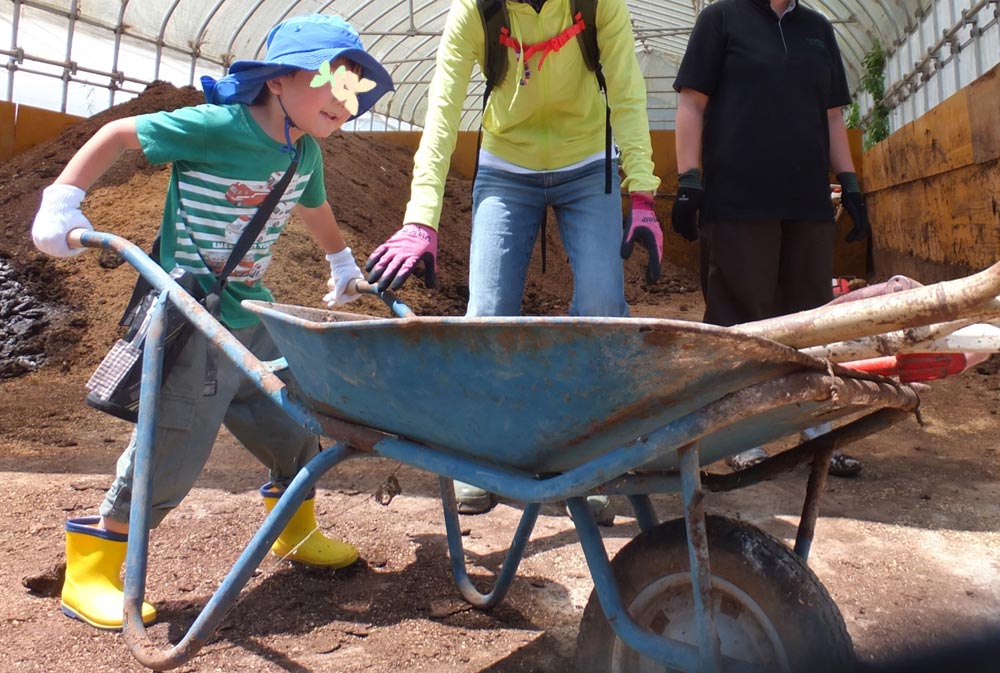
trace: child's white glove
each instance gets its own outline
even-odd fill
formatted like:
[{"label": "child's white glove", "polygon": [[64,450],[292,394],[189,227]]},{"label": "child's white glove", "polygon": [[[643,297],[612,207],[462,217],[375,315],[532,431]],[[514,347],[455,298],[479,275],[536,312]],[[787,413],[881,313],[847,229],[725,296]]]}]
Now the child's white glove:
[{"label": "child's white glove", "polygon": [[66,241],[67,234],[75,228],[94,229],[80,209],[80,204],[85,195],[85,191],[71,184],[53,184],[43,190],[41,203],[34,219],[31,232],[35,246],[44,253],[57,257],[71,257],[86,251],[86,248],[70,248]]},{"label": "child's white glove", "polygon": [[349,247],[345,247],[341,252],[327,254],[326,258],[330,264],[331,277],[328,281],[328,286],[331,291],[322,298],[330,309],[337,305],[347,304],[361,296],[348,290],[348,285],[351,280],[362,280],[364,279]]}]

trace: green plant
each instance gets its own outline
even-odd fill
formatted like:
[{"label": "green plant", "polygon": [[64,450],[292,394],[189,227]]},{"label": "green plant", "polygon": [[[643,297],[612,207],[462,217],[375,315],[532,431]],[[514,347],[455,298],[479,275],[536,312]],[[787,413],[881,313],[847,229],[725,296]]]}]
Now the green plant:
[{"label": "green plant", "polygon": [[856,100],[851,103],[846,119],[846,126],[851,129],[859,128],[860,124],[860,108]]},{"label": "green plant", "polygon": [[[889,135],[889,109],[883,102],[885,94],[885,54],[879,41],[877,39],[872,48],[865,56],[862,61],[863,71],[860,83],[861,89],[871,95],[874,103],[869,113],[867,122],[864,126],[865,130],[863,140],[863,145],[866,150],[885,138]],[[847,124],[849,128],[858,128],[861,124],[859,107],[856,101],[852,105],[848,115]]]}]

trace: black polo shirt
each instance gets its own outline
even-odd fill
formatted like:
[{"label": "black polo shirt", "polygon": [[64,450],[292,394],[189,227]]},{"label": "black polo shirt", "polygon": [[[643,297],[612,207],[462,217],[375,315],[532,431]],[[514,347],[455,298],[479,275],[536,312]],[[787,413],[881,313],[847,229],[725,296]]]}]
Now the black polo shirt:
[{"label": "black polo shirt", "polygon": [[701,215],[714,220],[781,219],[827,220],[833,217],[829,188],[830,151],[827,110],[850,104],[850,95],[840,54],[831,23],[820,14],[799,4],[779,20],[767,0],[720,0],[706,7],[697,18],[673,88],[690,88],[710,96],[704,119],[702,167],[706,197]]}]

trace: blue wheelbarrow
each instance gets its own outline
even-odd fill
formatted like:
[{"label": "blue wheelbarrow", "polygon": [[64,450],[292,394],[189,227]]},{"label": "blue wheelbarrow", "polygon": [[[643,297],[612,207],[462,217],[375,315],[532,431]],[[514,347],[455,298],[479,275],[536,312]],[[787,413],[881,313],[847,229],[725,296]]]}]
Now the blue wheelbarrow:
[{"label": "blue wheelbarrow", "polygon": [[[971,277],[729,328],[673,320],[551,317],[479,318],[416,317],[390,293],[380,295],[397,317],[383,318],[263,302],[244,302],[261,318],[284,358],[261,363],[136,246],[109,233],[79,232],[70,237],[77,245],[115,249],[160,291],[145,346],[137,431],[138,447],[125,579],[125,638],[136,660],[153,670],[167,670],[188,661],[211,636],[296,509],[323,474],[346,459],[377,454],[438,475],[451,563],[459,592],[473,606],[487,610],[500,602],[510,587],[543,503],[566,502],[595,585],[581,623],[575,671],[598,673],[666,670],[693,673],[847,671],[853,663],[853,647],[839,610],[807,563],[828,466],[834,450],[904,419],[917,410],[919,385],[840,366],[829,352],[818,358],[805,351],[836,345],[853,356],[889,333],[915,349],[921,342],[940,342],[948,332],[1000,318],[1000,263]],[[148,544],[152,442],[160,385],[164,309],[173,303],[294,420],[332,442],[300,471],[182,640],[164,651],[151,642],[141,621]],[[503,564],[488,593],[476,588],[467,573],[452,480],[460,480],[526,505]],[[808,461],[811,465],[794,549],[747,523],[706,514],[705,493],[749,486]],[[593,493],[626,495],[641,531],[610,560],[584,497]],[[707,474],[700,468],[753,446],[790,437],[828,421],[837,427],[737,474]],[[649,494],[681,492],[683,517],[660,523]],[[296,400],[273,372],[289,367],[302,395]]]}]

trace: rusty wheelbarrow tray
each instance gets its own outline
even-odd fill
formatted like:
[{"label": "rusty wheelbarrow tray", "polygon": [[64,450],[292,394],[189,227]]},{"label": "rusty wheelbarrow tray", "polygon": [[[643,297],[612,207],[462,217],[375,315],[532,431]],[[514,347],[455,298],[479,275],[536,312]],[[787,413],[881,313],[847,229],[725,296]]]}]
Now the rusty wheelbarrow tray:
[{"label": "rusty wheelbarrow tray", "polygon": [[[502,600],[514,576],[542,503],[566,500],[596,587],[582,624],[577,671],[638,671],[654,665],[692,672],[796,670],[804,665],[831,672],[849,661],[853,651],[838,610],[806,564],[827,467],[834,448],[893,424],[914,411],[920,402],[915,388],[897,381],[855,372],[795,349],[961,319],[966,315],[991,316],[1000,290],[1000,265],[965,279],[728,329],[672,320],[584,318],[416,318],[390,295],[382,296],[401,319],[383,319],[276,304],[246,302],[259,315],[285,357],[275,362],[259,362],[134,245],[109,234],[87,233],[78,237],[82,245],[115,249],[160,290],[145,351],[133,508],[126,566],[125,637],[135,657],[147,667],[163,671],[187,661],[207,641],[289,519],[322,474],[346,458],[369,454],[386,456],[439,475],[452,568],[462,595],[476,607],[489,608]],[[153,646],[141,621],[148,542],[149,477],[160,374],[163,307],[172,301],[277,404],[301,425],[335,441],[301,470],[183,639],[165,651]],[[752,527],[705,514],[704,491],[741,487],[811,458],[813,463],[794,552]],[[502,568],[488,594],[475,588],[467,575],[451,479],[465,481],[527,505]],[[583,497],[595,491],[628,495],[642,532],[610,562]],[[846,422],[828,434],[806,442],[743,474],[703,477],[700,467],[753,446],[838,419]],[[659,524],[649,493],[681,491],[685,517]],[[304,398],[295,400],[273,372],[287,366],[296,377]]]}]

